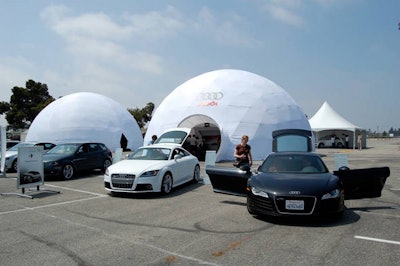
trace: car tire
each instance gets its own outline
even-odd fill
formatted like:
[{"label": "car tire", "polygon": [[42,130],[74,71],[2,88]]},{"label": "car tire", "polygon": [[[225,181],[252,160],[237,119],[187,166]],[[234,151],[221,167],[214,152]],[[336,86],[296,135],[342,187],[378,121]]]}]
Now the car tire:
[{"label": "car tire", "polygon": [[324,148],[326,146],[322,143],[320,143],[319,145],[318,143],[318,148]]},{"label": "car tire", "polygon": [[339,142],[338,144],[337,142],[337,147],[339,148],[343,148],[345,146],[343,144]]},{"label": "car tire", "polygon": [[192,181],[193,183],[197,183],[200,179],[200,166],[198,165],[196,165],[194,169],[193,177]]},{"label": "car tire", "polygon": [[12,167],[11,168],[13,172],[18,172],[18,161],[19,160],[15,159],[12,164]]},{"label": "car tire", "polygon": [[110,160],[108,159],[106,159],[103,164],[102,172],[105,173],[107,168],[112,164]]},{"label": "car tire", "polygon": [[65,180],[69,180],[73,178],[74,174],[74,167],[70,164],[66,164],[62,169],[62,176]]},{"label": "car tire", "polygon": [[161,185],[161,190],[162,194],[168,194],[172,191],[173,181],[172,175],[170,173],[166,173],[163,178]]}]

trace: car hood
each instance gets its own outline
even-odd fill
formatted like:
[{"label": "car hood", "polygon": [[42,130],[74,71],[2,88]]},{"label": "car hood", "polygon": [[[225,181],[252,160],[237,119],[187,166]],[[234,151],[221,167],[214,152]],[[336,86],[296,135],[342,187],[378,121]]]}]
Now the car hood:
[{"label": "car hood", "polygon": [[317,195],[324,194],[334,189],[339,187],[339,178],[334,175],[330,173],[316,174],[306,174],[302,175],[296,174],[276,174],[260,173],[250,178],[250,185],[255,186],[267,192],[270,192],[276,194],[289,194],[290,191],[298,191],[304,195]]},{"label": "car hood", "polygon": [[127,159],[118,162],[108,167],[108,170],[110,174],[115,173],[139,174],[145,171],[154,170],[159,170],[164,167],[169,165],[171,161],[149,160],[135,160]]}]

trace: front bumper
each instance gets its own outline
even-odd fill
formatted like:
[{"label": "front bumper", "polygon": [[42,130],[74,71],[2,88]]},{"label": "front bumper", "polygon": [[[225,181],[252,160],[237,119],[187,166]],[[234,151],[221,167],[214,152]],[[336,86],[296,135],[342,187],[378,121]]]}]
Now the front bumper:
[{"label": "front bumper", "polygon": [[157,192],[161,192],[161,183],[159,180],[158,176],[148,177],[139,177],[139,178],[134,175],[128,174],[113,174],[110,176],[104,176],[104,186],[107,191],[115,192],[128,193],[138,193]]},{"label": "front bumper", "polygon": [[[325,216],[337,214],[343,212],[344,208],[344,199],[343,194],[336,198],[321,200],[313,196],[298,196],[284,195],[274,196],[267,198],[249,193],[247,199],[247,206],[250,213],[259,215],[287,217],[292,216]],[[287,200],[304,201],[304,208],[300,210],[287,209],[285,204]]]}]

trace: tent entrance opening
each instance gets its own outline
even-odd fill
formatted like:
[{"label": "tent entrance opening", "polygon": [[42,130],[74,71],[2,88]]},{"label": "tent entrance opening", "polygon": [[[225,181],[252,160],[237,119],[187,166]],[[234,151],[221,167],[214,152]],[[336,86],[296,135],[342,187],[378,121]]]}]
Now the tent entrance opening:
[{"label": "tent entrance opening", "polygon": [[216,122],[211,118],[207,116],[201,115],[195,115],[187,118],[180,123],[179,127],[191,128],[191,134],[192,142],[191,147],[189,151],[196,156],[197,156],[200,161],[204,161],[205,157],[206,150],[215,150],[217,153],[220,146],[221,138],[221,133],[219,128]]}]

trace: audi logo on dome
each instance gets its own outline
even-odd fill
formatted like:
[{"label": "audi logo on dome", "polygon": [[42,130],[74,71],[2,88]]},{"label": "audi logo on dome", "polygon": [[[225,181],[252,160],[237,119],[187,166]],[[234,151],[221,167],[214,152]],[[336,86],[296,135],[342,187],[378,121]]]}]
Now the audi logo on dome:
[{"label": "audi logo on dome", "polygon": [[219,100],[223,98],[223,93],[221,92],[204,92],[200,94],[200,96],[202,100],[206,100],[207,102],[207,100],[212,101]]}]

